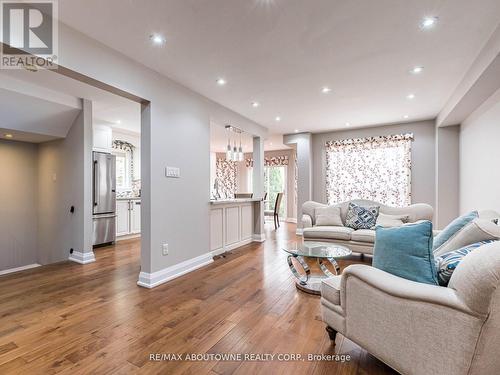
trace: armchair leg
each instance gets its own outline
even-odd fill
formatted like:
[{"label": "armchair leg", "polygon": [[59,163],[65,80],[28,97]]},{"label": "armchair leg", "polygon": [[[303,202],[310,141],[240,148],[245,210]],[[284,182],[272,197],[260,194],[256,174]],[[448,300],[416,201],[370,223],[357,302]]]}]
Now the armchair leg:
[{"label": "armchair leg", "polygon": [[333,341],[335,344],[335,341],[337,333],[334,329],[329,326],[327,326],[326,329],[327,332],[331,341]]}]

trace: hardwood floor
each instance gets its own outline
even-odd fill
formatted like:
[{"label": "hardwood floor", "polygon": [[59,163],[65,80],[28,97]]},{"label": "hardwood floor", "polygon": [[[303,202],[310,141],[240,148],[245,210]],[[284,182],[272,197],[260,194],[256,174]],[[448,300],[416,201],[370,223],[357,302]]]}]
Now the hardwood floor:
[{"label": "hardwood floor", "polygon": [[[295,226],[283,224],[277,232],[272,231],[272,225],[266,224],[268,228],[266,243],[247,245],[203,268],[151,290],[136,286],[139,269],[139,240],[124,241],[115,246],[95,250],[97,262],[83,266],[75,263],[65,262],[0,277],[0,374],[248,374],[393,374],[392,370],[350,341],[338,335],[336,347],[331,344],[320,317],[319,297],[297,292],[281,246],[296,239]],[[151,361],[151,353],[257,353],[349,354],[352,361],[341,363],[328,361],[260,362],[238,361]],[[355,256],[341,263],[342,267],[360,260]]]}]

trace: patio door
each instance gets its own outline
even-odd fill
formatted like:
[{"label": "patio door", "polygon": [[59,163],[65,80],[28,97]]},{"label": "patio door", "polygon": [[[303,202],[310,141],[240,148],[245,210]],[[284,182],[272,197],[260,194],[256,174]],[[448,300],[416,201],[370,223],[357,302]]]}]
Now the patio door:
[{"label": "patio door", "polygon": [[274,210],[274,206],[276,201],[277,194],[281,192],[284,193],[279,212],[279,216],[282,218],[286,218],[287,212],[287,194],[286,196],[287,188],[287,178],[286,173],[287,171],[286,166],[266,166],[264,172],[265,191],[267,194],[266,210]]}]

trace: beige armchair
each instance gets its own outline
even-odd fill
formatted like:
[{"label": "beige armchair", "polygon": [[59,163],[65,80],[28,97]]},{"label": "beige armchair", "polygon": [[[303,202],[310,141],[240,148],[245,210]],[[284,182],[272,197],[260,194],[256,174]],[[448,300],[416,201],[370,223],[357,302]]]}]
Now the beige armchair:
[{"label": "beige armchair", "polygon": [[433,286],[407,280],[366,265],[352,265],[346,268],[341,276],[334,277],[323,282],[321,303],[322,315],[331,339],[335,340],[337,332],[356,343],[402,374],[421,375],[433,374],[454,375],[479,375],[499,374],[500,367],[500,243],[496,242],[478,248],[464,258],[453,274],[448,287]]}]

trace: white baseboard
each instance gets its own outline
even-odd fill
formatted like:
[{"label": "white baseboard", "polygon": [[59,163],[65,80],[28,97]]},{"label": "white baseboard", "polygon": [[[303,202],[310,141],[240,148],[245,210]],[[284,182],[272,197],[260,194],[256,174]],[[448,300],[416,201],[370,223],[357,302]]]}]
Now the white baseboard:
[{"label": "white baseboard", "polygon": [[68,259],[71,261],[81,264],[86,264],[91,263],[96,261],[95,256],[93,251],[89,252],[81,253],[82,252],[73,251],[72,255],[71,253]]},{"label": "white baseboard", "polygon": [[212,252],[210,252],[200,256],[184,261],[180,263],[152,273],[140,272],[137,285],[147,288],[152,288],[188,273],[209,264],[213,262]]},{"label": "white baseboard", "polygon": [[291,218],[288,218],[287,217],[286,222],[293,223],[297,223],[297,219],[295,218],[289,217]]},{"label": "white baseboard", "polygon": [[296,231],[296,235],[301,236],[303,235],[303,229],[301,228],[297,228]]},{"label": "white baseboard", "polygon": [[34,263],[36,264],[31,264],[19,267],[3,270],[0,271],[0,276],[12,273],[30,269],[42,266],[40,264]]},{"label": "white baseboard", "polygon": [[255,232],[252,237],[252,240],[255,242],[264,242],[265,240],[265,234],[263,233],[259,234],[255,234]]},{"label": "white baseboard", "polygon": [[116,241],[114,242],[120,242],[118,241],[133,239],[141,237],[141,235],[140,233],[136,233],[136,234],[123,235],[123,236],[116,237]]}]

